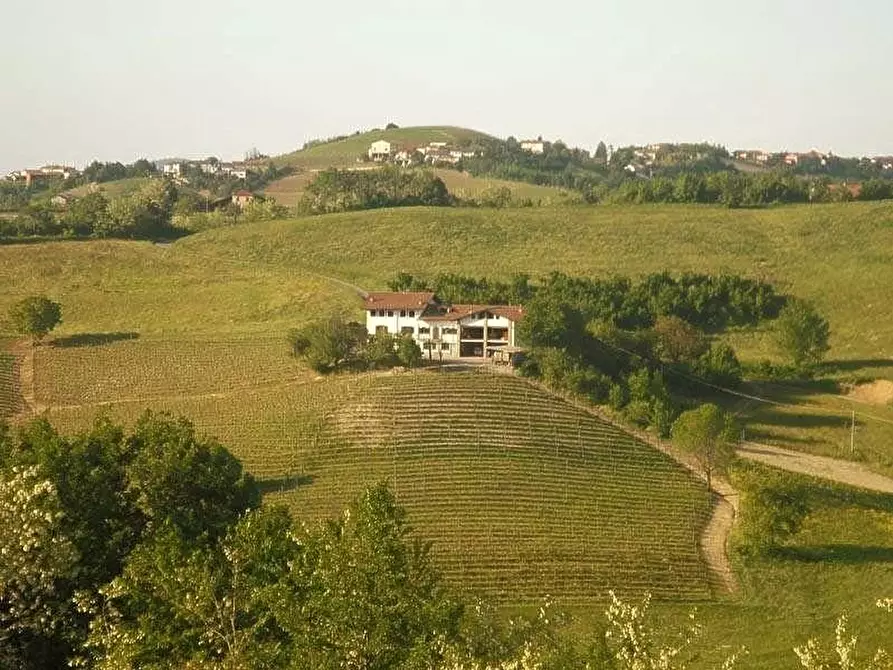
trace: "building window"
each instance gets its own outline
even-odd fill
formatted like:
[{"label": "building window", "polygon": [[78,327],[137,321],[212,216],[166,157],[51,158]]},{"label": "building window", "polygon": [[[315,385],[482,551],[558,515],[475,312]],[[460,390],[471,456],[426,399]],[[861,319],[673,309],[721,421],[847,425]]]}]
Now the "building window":
[{"label": "building window", "polygon": [[409,317],[414,318],[415,316],[415,311],[411,310],[410,309],[409,314],[408,312]]},{"label": "building window", "polygon": [[430,342],[424,342],[423,344],[423,348],[426,350],[431,350],[432,346],[432,343]]},{"label": "building window", "polygon": [[446,327],[442,329],[443,334],[455,335],[457,331],[457,329],[453,327]]},{"label": "building window", "polygon": [[430,328],[426,327],[420,327],[418,331],[419,335],[428,335],[430,332]]},{"label": "building window", "polygon": [[387,312],[387,316],[389,317],[393,317],[393,312],[392,310],[388,310]]},{"label": "building window", "polygon": [[400,312],[400,316],[402,317],[406,317],[406,312],[405,310],[401,310]]},{"label": "building window", "polygon": [[376,335],[384,335],[388,333],[388,329],[387,326],[382,325],[376,326],[375,331]]},{"label": "building window", "polygon": [[414,333],[414,328],[410,326],[408,327],[402,327],[401,330],[401,334],[404,335],[413,335]]},{"label": "building window", "polygon": [[450,349],[450,344],[446,343],[441,343],[441,347],[440,347],[442,351],[449,351]]}]

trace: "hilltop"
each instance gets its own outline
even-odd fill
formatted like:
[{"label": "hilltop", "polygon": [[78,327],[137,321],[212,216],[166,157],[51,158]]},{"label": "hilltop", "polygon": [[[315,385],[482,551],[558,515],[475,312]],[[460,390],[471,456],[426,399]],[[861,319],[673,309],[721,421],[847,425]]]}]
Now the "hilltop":
[{"label": "hilltop", "polygon": [[309,169],[336,167],[351,167],[356,165],[358,156],[365,155],[371,143],[380,140],[385,140],[397,144],[420,145],[432,142],[446,142],[456,144],[462,144],[477,140],[493,140],[491,136],[475,130],[451,126],[418,127],[396,128],[384,130],[376,130],[360,133],[329,141],[323,141],[310,147],[272,158],[275,165]]}]

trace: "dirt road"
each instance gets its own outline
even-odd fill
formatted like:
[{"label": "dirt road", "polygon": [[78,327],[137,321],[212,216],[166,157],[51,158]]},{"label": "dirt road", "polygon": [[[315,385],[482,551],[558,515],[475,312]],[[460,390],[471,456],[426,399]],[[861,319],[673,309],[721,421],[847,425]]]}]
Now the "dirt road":
[{"label": "dirt road", "polygon": [[886,493],[893,493],[893,479],[873,472],[860,463],[827,457],[817,456],[767,445],[745,442],[738,448],[738,455],[744,458],[789,471],[831,480],[839,483]]}]

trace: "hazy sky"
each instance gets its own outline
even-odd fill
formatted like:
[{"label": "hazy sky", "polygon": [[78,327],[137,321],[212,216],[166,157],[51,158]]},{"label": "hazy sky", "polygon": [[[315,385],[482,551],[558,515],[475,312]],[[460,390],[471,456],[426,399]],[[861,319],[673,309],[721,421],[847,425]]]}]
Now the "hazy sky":
[{"label": "hazy sky", "polygon": [[52,162],[83,164],[93,159],[131,161],[140,156],[239,157],[251,146],[271,155],[292,150],[308,139],[382,126],[391,119],[401,125],[456,124],[501,136],[542,136],[593,149],[600,139],[618,145],[656,141],[705,140],[735,147],[806,150],[814,146],[845,155],[893,152],[893,1],[877,0],[553,0],[544,3],[521,0],[245,0],[3,0],[0,45],[0,171]]}]

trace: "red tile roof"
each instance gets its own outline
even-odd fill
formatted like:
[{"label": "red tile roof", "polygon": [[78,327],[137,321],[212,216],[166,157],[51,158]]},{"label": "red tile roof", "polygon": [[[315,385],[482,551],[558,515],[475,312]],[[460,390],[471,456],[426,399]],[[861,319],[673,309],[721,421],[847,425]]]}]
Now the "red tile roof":
[{"label": "red tile roof", "polygon": [[431,292],[374,292],[368,294],[365,299],[364,307],[367,309],[423,309],[433,301],[435,295]]},{"label": "red tile roof", "polygon": [[523,317],[523,308],[519,306],[497,305],[484,305],[456,304],[439,313],[425,314],[423,318],[427,321],[457,321],[480,312],[487,311],[495,315],[504,317],[511,321],[516,322],[520,321]]}]

